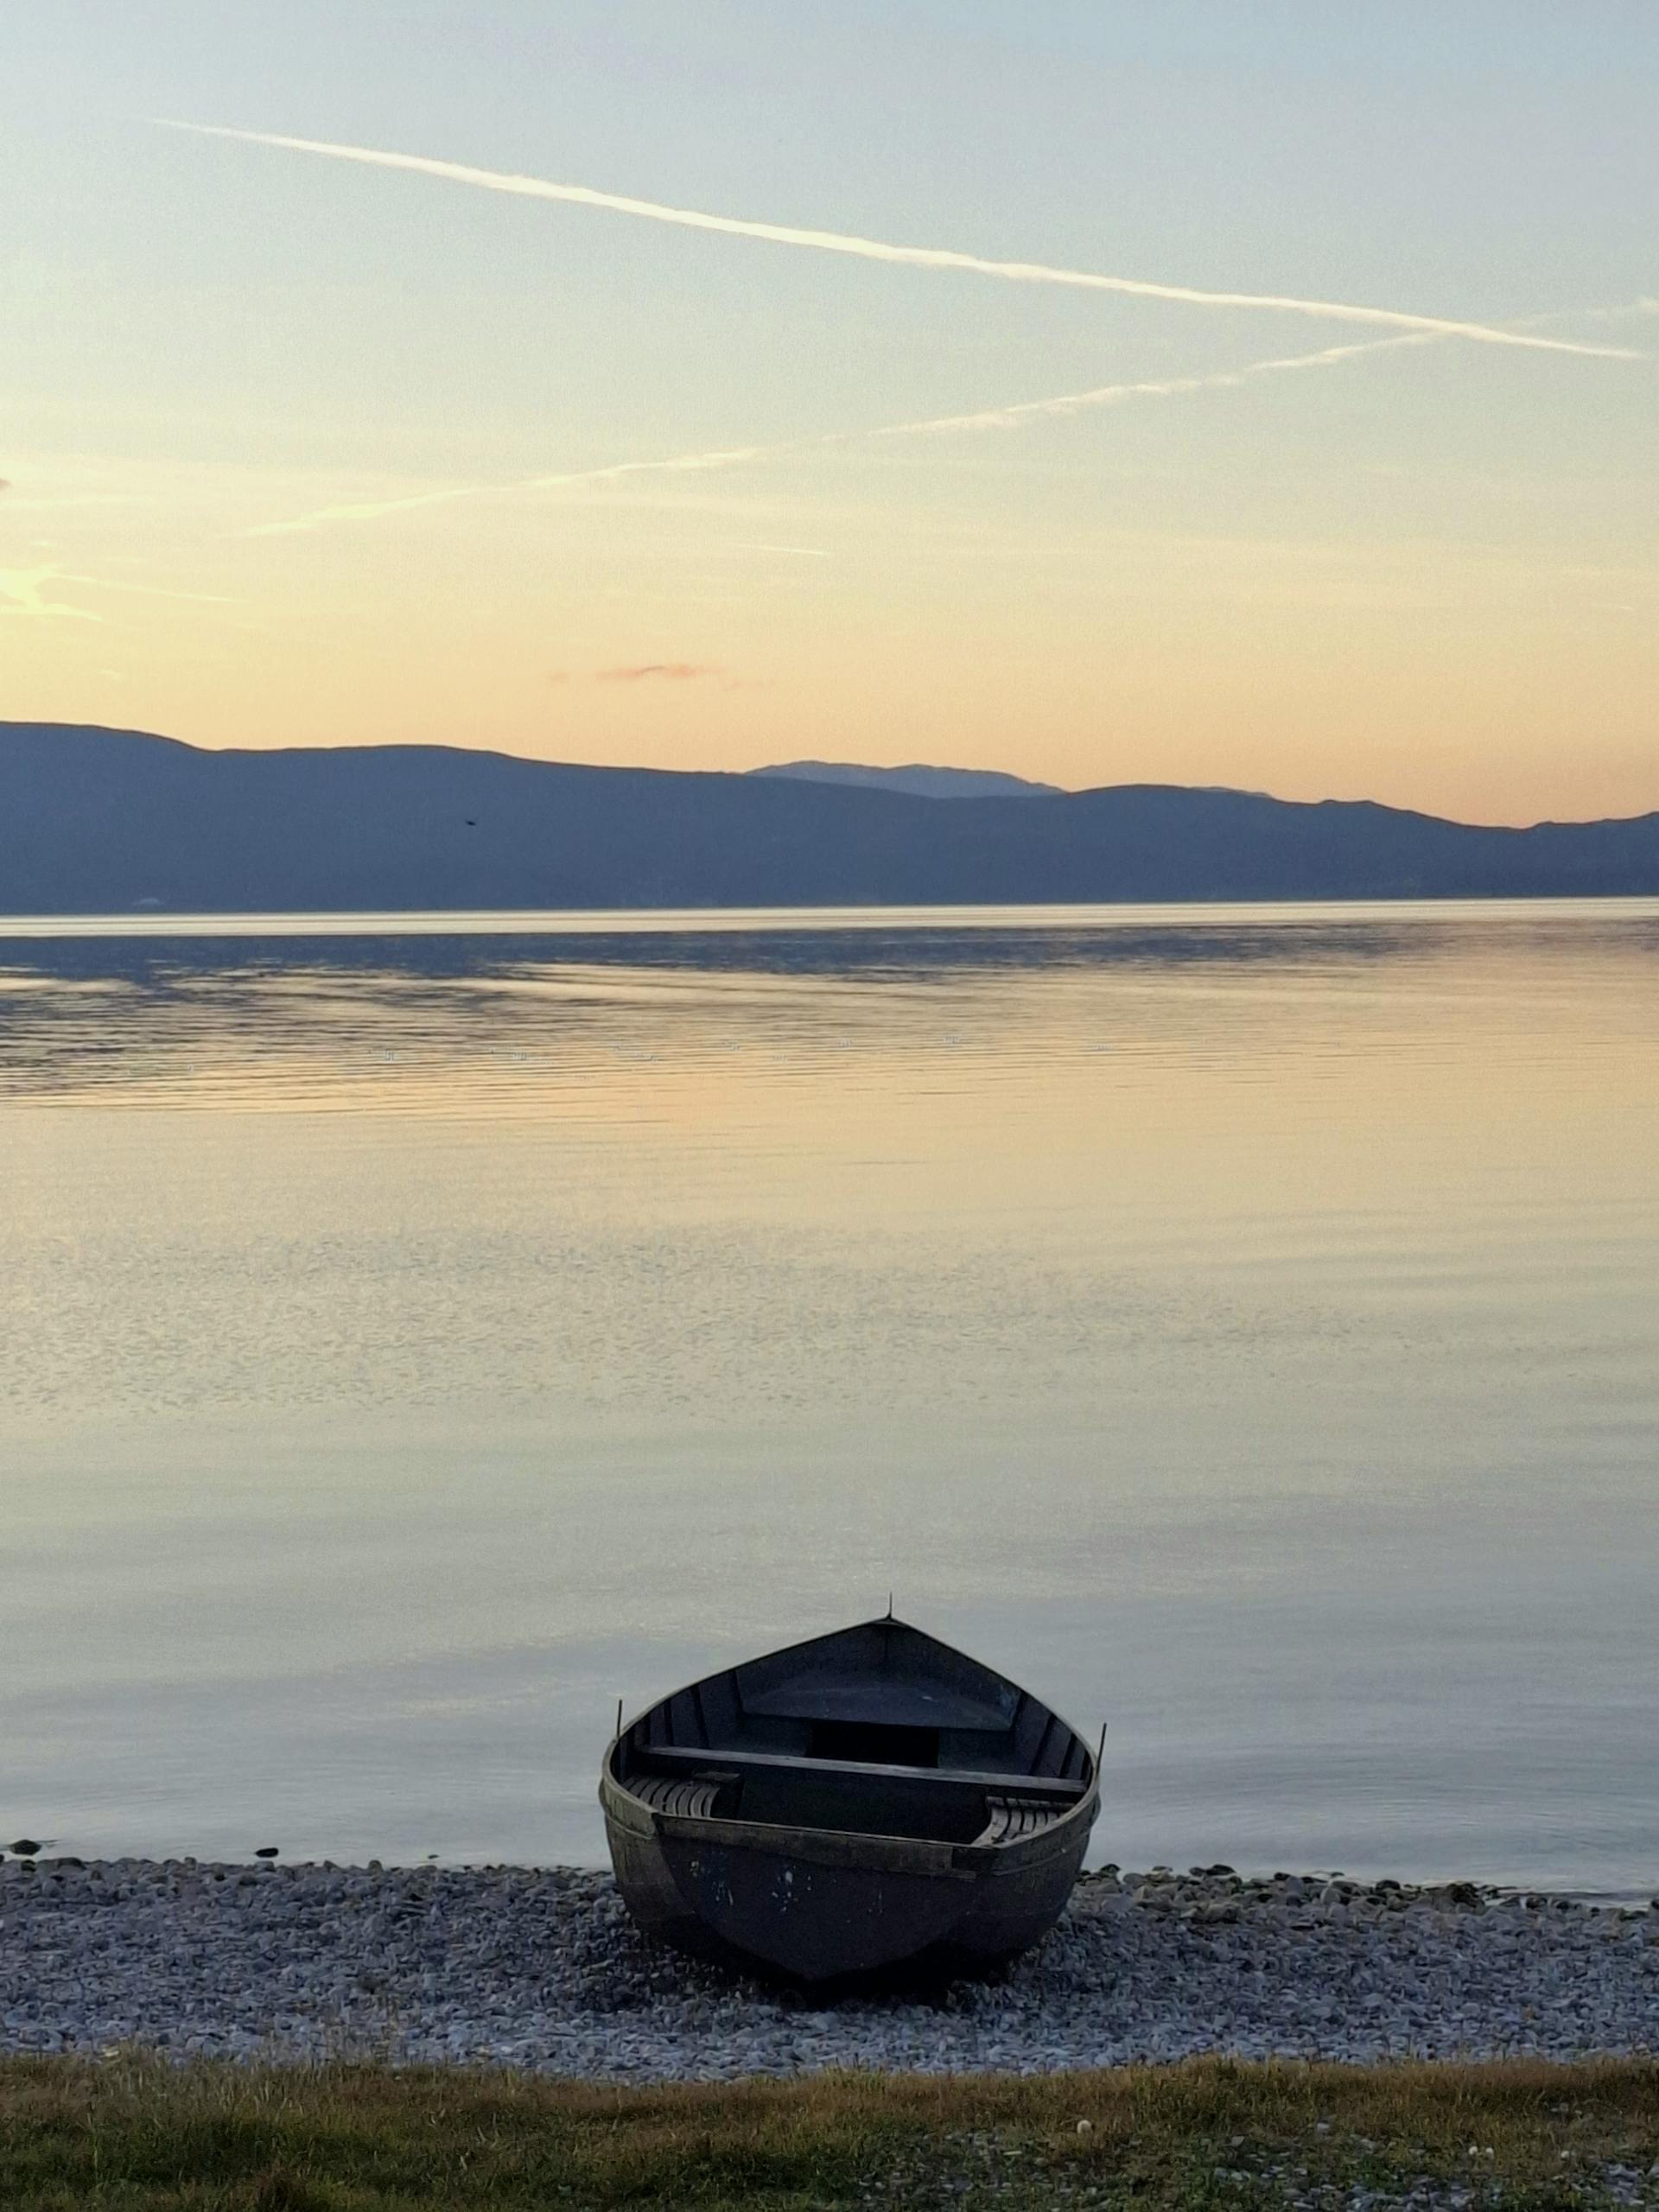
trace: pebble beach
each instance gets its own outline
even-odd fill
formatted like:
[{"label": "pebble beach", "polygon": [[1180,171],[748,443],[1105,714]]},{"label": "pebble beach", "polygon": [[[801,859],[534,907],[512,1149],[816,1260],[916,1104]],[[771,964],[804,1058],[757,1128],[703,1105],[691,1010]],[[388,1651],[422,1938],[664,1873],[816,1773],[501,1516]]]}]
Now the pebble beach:
[{"label": "pebble beach", "polygon": [[1608,1906],[1456,1883],[1430,1887],[1282,1874],[1247,1879],[1225,1868],[1085,1876],[1051,1937],[997,1981],[827,2004],[739,1980],[646,1942],[632,1926],[607,1873],[577,1868],[417,1868],[12,1857],[0,1862],[0,2051],[102,2055],[135,2045],[179,2056],[276,2061],[361,2056],[401,2064],[484,2063],[602,2081],[723,2080],[854,2066],[931,2072],[1040,2071],[1217,2055],[1337,2059],[1650,2055],[1659,2050],[1659,1906]]}]

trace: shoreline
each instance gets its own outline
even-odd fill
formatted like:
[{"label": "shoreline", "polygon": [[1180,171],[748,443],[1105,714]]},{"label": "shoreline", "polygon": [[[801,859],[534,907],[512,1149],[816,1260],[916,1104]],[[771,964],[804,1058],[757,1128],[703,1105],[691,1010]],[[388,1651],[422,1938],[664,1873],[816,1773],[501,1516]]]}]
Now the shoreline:
[{"label": "shoreline", "polygon": [[370,2058],[398,2066],[477,2064],[614,2083],[793,2076],[853,2066],[898,2072],[1026,2074],[1199,2058],[1331,2060],[1646,2057],[1659,2050],[1659,1901],[1635,1908],[1456,1882],[1428,1887],[1318,1876],[1241,1877],[1226,1869],[1085,1873],[1055,1932],[1000,1979],[836,2002],[741,1980],[645,1942],[627,1918],[608,1874],[591,1868],[340,1866],[321,1861],[0,1860],[0,2054],[105,2055],[120,2047],[251,2063]]}]

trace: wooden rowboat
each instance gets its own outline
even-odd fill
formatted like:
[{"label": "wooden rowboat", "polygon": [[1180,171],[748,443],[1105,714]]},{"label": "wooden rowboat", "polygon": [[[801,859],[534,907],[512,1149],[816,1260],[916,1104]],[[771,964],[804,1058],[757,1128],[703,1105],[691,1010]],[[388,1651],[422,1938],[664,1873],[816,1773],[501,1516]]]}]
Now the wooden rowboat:
[{"label": "wooden rowboat", "polygon": [[650,1933],[748,1967],[813,1984],[907,1967],[984,1972],[1033,1943],[1059,1916],[1077,1878],[1099,1802],[1097,1763],[1091,1747],[1052,1711],[1001,1675],[891,1616],[775,1651],[680,1689],[621,1727],[604,1755],[600,1795],[619,1890],[636,1921]]}]

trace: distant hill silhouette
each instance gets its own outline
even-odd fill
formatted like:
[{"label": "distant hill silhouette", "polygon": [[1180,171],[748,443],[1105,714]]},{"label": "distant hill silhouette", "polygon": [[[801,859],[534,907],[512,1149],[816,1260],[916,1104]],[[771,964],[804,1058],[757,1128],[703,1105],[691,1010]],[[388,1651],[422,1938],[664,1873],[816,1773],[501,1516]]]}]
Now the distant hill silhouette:
[{"label": "distant hill silhouette", "polygon": [[1033,799],[988,798],[971,804],[799,778],[575,766],[435,745],[214,752],[139,733],[65,725],[0,723],[0,912],[126,912],[153,902],[174,911],[632,907],[912,903],[940,904],[1659,893],[1659,817],[1516,830],[1469,826],[1363,802],[1292,803],[1243,792],[1130,785]]},{"label": "distant hill silhouette", "polygon": [[1060,796],[1060,787],[1019,777],[1006,772],[913,764],[889,767],[809,760],[766,766],[747,772],[757,775],[880,788],[926,797],[944,798]]}]

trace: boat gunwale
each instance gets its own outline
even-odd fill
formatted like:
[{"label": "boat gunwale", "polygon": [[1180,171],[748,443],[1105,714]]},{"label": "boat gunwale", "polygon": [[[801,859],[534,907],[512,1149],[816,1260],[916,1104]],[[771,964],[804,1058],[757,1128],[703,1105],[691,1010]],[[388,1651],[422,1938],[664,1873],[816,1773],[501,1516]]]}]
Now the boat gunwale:
[{"label": "boat gunwale", "polygon": [[[626,1732],[608,1745],[601,1770],[601,1802],[606,1818],[639,1834],[685,1842],[703,1842],[830,1864],[859,1863],[888,1869],[970,1878],[1006,1870],[1026,1870],[1071,1849],[1077,1821],[1090,1828],[1100,1808],[1098,1776],[1087,1783],[1081,1796],[1033,1834],[990,1843],[900,1836],[879,1831],[843,1830],[729,1818],[663,1813],[635,1795],[615,1770],[615,1759]],[[618,1818],[624,1804],[635,1815],[631,1820]]]}]

